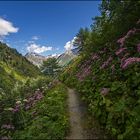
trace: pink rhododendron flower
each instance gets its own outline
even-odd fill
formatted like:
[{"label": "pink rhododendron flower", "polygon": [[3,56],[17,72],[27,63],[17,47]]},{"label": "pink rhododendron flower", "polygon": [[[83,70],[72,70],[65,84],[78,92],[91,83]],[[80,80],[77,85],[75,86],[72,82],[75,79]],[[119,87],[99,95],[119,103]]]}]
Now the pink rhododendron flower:
[{"label": "pink rhododendron flower", "polygon": [[120,37],[117,41],[117,43],[120,43],[120,46],[123,47],[126,39],[133,35],[137,32],[140,31],[140,29],[132,28],[134,29],[129,30],[125,36],[121,38]]},{"label": "pink rhododendron flower", "polygon": [[85,77],[87,77],[91,72],[91,66],[89,65],[88,67],[81,69],[83,70],[76,75],[79,80],[79,81],[83,81]]},{"label": "pink rhododendron flower", "polygon": [[25,104],[25,110],[28,110],[36,104],[36,102],[37,102],[43,98],[44,97],[42,91],[41,93],[40,89],[39,89],[35,91],[35,93],[31,96],[27,98],[27,101],[29,102],[25,102],[24,106]]},{"label": "pink rhododendron flower", "polygon": [[20,108],[20,104],[16,104],[14,108],[12,110],[13,113],[19,112]]},{"label": "pink rhododendron flower", "polygon": [[31,109],[30,108],[29,104],[28,106],[25,107],[25,110]]},{"label": "pink rhododendron flower", "polygon": [[101,69],[102,69],[106,68],[113,59],[111,56],[107,59],[108,60],[104,62],[100,68]]},{"label": "pink rhododendron flower", "polygon": [[126,48],[122,48],[118,49],[115,53],[117,55],[121,54],[125,49],[126,51]]},{"label": "pink rhododendron flower", "polygon": [[122,69],[125,69],[130,65],[134,63],[140,62],[140,58],[132,57],[133,58],[129,58],[123,61],[125,62],[121,65]]},{"label": "pink rhododendron flower", "polygon": [[114,63],[111,67],[113,73],[115,71],[115,67]]},{"label": "pink rhododendron flower", "polygon": [[121,43],[120,44],[121,47],[125,45],[124,44],[126,38],[124,37],[123,37],[119,39],[118,38],[117,43]]},{"label": "pink rhododendron flower", "polygon": [[15,128],[13,125],[9,124],[5,124],[0,127],[3,129],[9,129],[14,130]]},{"label": "pink rhododendron flower", "polygon": [[92,60],[98,60],[99,58],[100,57],[96,54],[93,54],[91,57]]}]

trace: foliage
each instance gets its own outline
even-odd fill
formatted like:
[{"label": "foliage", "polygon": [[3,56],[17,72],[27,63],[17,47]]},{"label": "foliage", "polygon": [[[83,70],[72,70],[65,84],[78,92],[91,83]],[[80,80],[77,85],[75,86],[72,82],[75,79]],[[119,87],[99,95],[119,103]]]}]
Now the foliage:
[{"label": "foliage", "polygon": [[59,83],[56,87],[47,92],[47,91],[44,93],[45,95],[44,99],[37,104],[33,109],[28,112],[33,113],[35,112],[34,118],[35,118],[34,120],[30,119],[28,122],[27,126],[24,130],[18,131],[14,134],[14,139],[20,139],[18,138],[25,139],[61,139],[65,137],[65,134],[68,127],[68,120],[66,114],[66,109],[65,111],[66,105],[65,101],[66,99],[65,88],[60,84]]},{"label": "foliage", "polygon": [[110,134],[119,139],[140,139],[140,119],[139,115],[140,99],[139,95],[140,91],[140,53],[139,49],[140,37],[140,19],[139,15],[140,3],[137,1],[113,1],[103,0],[100,6],[101,16],[95,17],[94,22],[89,30],[87,32],[85,37],[83,34],[83,30],[78,33],[79,40],[81,40],[79,46],[81,48],[81,56],[79,57],[67,68],[65,70],[61,76],[60,79],[70,86],[74,86],[81,94],[83,99],[88,104],[88,108],[91,114],[97,118],[102,126],[107,129]]},{"label": "foliage", "polygon": [[1,114],[0,114],[2,117],[0,121],[1,128],[0,133],[3,139],[4,138],[25,139],[46,139],[53,138],[51,139],[61,138],[61,139],[65,137],[66,131],[68,127],[68,121],[66,109],[66,90],[64,86],[62,84],[50,82],[53,81],[49,78],[38,77],[37,79],[31,79],[27,80],[25,84],[19,85],[17,84],[12,93],[10,96],[5,96],[5,94],[1,90],[2,95],[0,100],[1,110]]},{"label": "foliage", "polygon": [[52,75],[52,76],[57,74],[60,70],[60,67],[59,66],[56,58],[49,58],[45,61],[43,61],[43,64],[41,68],[43,73],[48,75]]}]

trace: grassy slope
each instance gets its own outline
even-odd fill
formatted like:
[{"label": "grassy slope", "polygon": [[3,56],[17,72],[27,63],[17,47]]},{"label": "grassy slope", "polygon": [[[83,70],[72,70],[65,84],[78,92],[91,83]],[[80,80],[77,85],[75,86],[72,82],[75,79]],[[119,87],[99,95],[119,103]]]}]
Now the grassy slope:
[{"label": "grassy slope", "polygon": [[0,43],[0,82],[0,88],[1,88],[7,92],[8,92],[12,89],[16,82],[17,81],[21,82],[25,81],[28,77],[35,77],[40,74],[40,72],[38,68],[30,63],[27,59],[20,54],[14,49],[10,48],[5,44],[4,43]]}]

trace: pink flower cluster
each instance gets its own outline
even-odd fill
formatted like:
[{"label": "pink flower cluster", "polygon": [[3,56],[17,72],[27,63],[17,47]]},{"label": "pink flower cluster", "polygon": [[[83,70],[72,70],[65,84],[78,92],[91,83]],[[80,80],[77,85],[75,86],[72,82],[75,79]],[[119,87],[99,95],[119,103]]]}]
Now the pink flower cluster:
[{"label": "pink flower cluster", "polygon": [[32,96],[28,97],[26,102],[25,103],[25,110],[27,110],[31,108],[31,107],[35,105],[35,103],[43,98],[43,95],[41,91],[39,90],[35,91],[35,92]]},{"label": "pink flower cluster", "polygon": [[82,69],[90,65],[91,65],[91,60],[89,60],[85,61],[81,66],[80,64],[81,69]]},{"label": "pink flower cluster", "polygon": [[[24,104],[20,101],[16,101],[15,106],[13,106],[15,107],[8,109],[14,113],[16,113],[20,111],[21,107],[24,108],[26,109],[24,110],[27,110],[34,106],[37,101],[41,100],[44,96],[43,95],[43,91],[42,93],[40,89],[37,89],[33,95],[28,97],[28,98],[23,100]],[[16,129],[15,128],[12,124],[3,124],[1,127],[1,129],[12,130]],[[0,139],[6,140],[9,139],[7,136],[2,136],[4,137],[0,137]],[[37,114],[37,111],[35,111],[33,112],[32,113],[33,116]]]},{"label": "pink flower cluster", "polygon": [[13,113],[19,112],[20,108],[20,104],[16,104],[14,108],[12,110]]},{"label": "pink flower cluster", "polygon": [[115,71],[115,67],[114,63],[111,67],[113,73]]},{"label": "pink flower cluster", "polygon": [[[41,91],[40,90],[36,90],[34,94],[33,95],[28,97],[25,102],[24,105],[25,110],[27,110],[31,108],[31,107],[35,105],[35,103],[43,98],[43,95]],[[19,112],[21,107],[21,103],[16,102],[16,103],[13,109],[12,110],[13,113],[15,113]]]},{"label": "pink flower cluster", "polygon": [[115,53],[117,55],[121,54],[125,49],[126,51],[126,48],[122,48],[118,49]]},{"label": "pink flower cluster", "polygon": [[124,62],[127,58],[128,55],[129,57],[129,53],[126,53],[121,59],[121,63],[120,67],[122,67],[124,63]]},{"label": "pink flower cluster", "polygon": [[92,64],[94,60],[99,60],[100,56],[99,58],[98,54],[94,53],[95,54],[91,54],[91,58],[88,60],[83,63],[85,64],[79,65],[77,66],[80,67],[81,67],[81,71],[76,74],[78,75],[76,75],[79,80],[79,81],[83,81],[85,77],[88,77],[86,76],[90,75],[91,71],[91,64]]},{"label": "pink flower cluster", "polygon": [[130,37],[130,36],[135,34],[137,30],[138,31],[140,30],[138,29],[134,28],[130,30],[129,30],[125,36],[117,40],[117,43],[120,43],[120,46],[123,47],[126,39]]},{"label": "pink flower cluster", "polygon": [[0,127],[3,129],[14,130],[15,128],[13,125],[9,124],[5,124]]},{"label": "pink flower cluster", "polygon": [[91,66],[90,65],[86,67],[82,69],[83,70],[76,75],[79,80],[79,81],[83,81],[85,77],[87,77],[91,72]]},{"label": "pink flower cluster", "polygon": [[95,54],[92,54],[91,59],[94,60],[98,60],[100,58],[99,55]]},{"label": "pink flower cluster", "polygon": [[102,69],[106,68],[113,59],[111,56],[107,59],[108,60],[104,62],[100,68],[101,69]]},{"label": "pink flower cluster", "polygon": [[140,54],[140,43],[138,43],[137,46],[137,50]]},{"label": "pink flower cluster", "polygon": [[107,95],[110,90],[109,88],[102,88],[100,91],[102,95],[105,95],[103,96]]},{"label": "pink flower cluster", "polygon": [[137,62],[140,62],[140,58],[132,57],[129,58],[123,61],[125,62],[121,65],[122,69],[125,69],[130,65]]}]

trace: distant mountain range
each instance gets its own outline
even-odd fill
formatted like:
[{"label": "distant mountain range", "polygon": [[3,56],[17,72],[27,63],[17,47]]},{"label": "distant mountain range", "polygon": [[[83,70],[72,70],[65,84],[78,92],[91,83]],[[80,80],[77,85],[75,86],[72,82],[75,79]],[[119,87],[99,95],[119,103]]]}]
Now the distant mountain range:
[{"label": "distant mountain range", "polygon": [[53,57],[57,58],[58,64],[63,67],[70,63],[70,61],[74,59],[79,53],[79,49],[78,48],[71,50],[65,52],[60,55],[54,55],[56,56],[51,55],[47,56],[43,56],[35,53],[28,53],[24,56],[17,52],[17,50],[9,47],[4,43],[1,43],[0,41],[0,91],[1,89],[7,92],[10,91],[17,81],[20,82],[24,81],[25,80],[29,77],[35,77],[42,74],[38,67],[40,67],[44,60],[46,60],[51,57]]},{"label": "distant mountain range", "polygon": [[43,64],[43,61],[47,60],[49,58],[55,57],[57,60],[59,65],[63,67],[64,66],[65,66],[74,58],[79,54],[79,48],[76,48],[65,52],[60,55],[54,55],[56,56],[51,55],[47,56],[43,56],[33,52],[29,53],[28,53],[24,56],[33,64],[39,67]]},{"label": "distant mountain range", "polygon": [[43,64],[43,61],[47,60],[47,57],[40,55],[36,53],[30,52],[32,53],[27,53],[25,56],[31,63],[39,67]]}]

